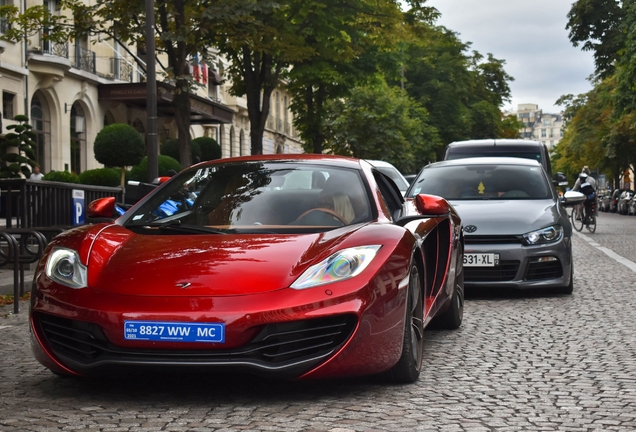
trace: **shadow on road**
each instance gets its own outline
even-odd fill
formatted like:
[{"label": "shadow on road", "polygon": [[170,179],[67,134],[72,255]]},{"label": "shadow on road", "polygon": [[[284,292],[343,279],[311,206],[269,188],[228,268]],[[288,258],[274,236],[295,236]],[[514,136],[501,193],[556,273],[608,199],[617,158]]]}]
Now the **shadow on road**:
[{"label": "shadow on road", "polygon": [[557,297],[562,297],[567,298],[571,295],[556,293],[554,289],[544,288],[546,289],[535,289],[521,290],[512,288],[490,287],[481,287],[477,288],[473,287],[465,287],[465,296],[466,300],[499,300],[522,299],[550,298]]}]

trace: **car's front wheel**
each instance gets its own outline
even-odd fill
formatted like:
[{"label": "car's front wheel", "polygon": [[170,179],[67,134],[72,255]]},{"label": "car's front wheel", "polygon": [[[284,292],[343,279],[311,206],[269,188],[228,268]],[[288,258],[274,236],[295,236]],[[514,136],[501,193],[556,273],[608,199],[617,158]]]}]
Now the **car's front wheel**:
[{"label": "car's front wheel", "polygon": [[389,378],[396,383],[411,383],[417,380],[419,376],[421,368],[423,355],[423,341],[424,331],[423,320],[424,316],[423,297],[421,278],[421,271],[414,262],[411,266],[407,297],[405,326],[404,327],[403,344],[401,356],[397,363],[389,372]]}]

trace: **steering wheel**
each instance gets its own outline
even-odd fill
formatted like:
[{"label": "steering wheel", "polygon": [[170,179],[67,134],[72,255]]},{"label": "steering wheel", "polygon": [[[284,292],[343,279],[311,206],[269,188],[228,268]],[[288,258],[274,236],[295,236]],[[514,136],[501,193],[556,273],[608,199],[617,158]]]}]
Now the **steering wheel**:
[{"label": "steering wheel", "polygon": [[319,211],[325,213],[334,217],[344,225],[347,225],[347,221],[339,214],[333,210],[326,208],[314,208],[306,211],[300,215],[296,220],[300,220],[305,217],[311,213],[315,211]]}]

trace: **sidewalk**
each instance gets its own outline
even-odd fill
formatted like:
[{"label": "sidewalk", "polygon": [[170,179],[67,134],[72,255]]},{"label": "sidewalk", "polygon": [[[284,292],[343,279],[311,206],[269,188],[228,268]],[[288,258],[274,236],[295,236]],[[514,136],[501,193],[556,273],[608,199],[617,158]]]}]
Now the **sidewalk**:
[{"label": "sidewalk", "polygon": [[[13,269],[2,268],[0,271],[0,295],[14,295],[14,274]],[[35,270],[27,268],[24,271],[24,288],[25,292],[29,292],[31,288]],[[19,284],[19,273],[18,275],[18,286]]]}]

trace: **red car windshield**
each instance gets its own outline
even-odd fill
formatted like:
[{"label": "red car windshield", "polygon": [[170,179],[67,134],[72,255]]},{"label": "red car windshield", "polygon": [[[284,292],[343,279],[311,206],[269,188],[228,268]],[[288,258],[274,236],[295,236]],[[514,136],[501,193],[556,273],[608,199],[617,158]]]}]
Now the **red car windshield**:
[{"label": "red car windshield", "polygon": [[138,209],[126,219],[125,226],[132,227],[146,226],[199,227],[240,232],[246,230],[279,230],[285,228],[301,227],[332,228],[371,220],[372,214],[369,204],[368,194],[358,170],[297,163],[237,162],[225,164],[216,164],[183,172],[157,191]]}]

